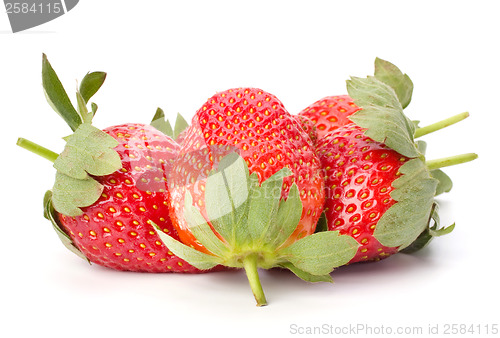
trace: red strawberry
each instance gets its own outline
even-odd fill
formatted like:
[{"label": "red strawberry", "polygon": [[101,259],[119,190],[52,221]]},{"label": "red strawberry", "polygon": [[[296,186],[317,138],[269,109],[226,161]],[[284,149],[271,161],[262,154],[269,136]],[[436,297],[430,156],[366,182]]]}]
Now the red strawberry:
[{"label": "red strawberry", "polygon": [[205,180],[210,170],[216,167],[222,157],[232,151],[237,150],[247,163],[251,172],[255,172],[259,178],[259,182],[263,182],[283,167],[290,167],[295,175],[284,180],[282,196],[286,197],[291,184],[295,182],[301,192],[301,198],[303,205],[303,214],[300,222],[290,241],[313,233],[323,205],[323,184],[318,161],[308,141],[309,139],[295,119],[287,112],[280,101],[273,95],[256,88],[238,88],[218,93],[208,100],[198,111],[193,119],[191,127],[187,130],[184,145],[180,152],[180,158],[176,161],[174,176],[170,183],[175,216],[174,222],[183,241],[201,249],[200,245],[193,238],[184,220],[180,206],[184,206],[184,188],[189,189],[195,201],[203,211],[204,190]]},{"label": "red strawberry", "polygon": [[176,160],[169,179],[169,189],[171,193],[172,219],[183,244],[167,236],[161,237],[173,251],[200,269],[207,269],[220,264],[231,267],[245,269],[258,305],[267,304],[257,274],[257,267],[268,269],[277,266],[288,268],[301,278],[310,281],[331,281],[329,274],[333,268],[349,261],[355,253],[358,244],[348,236],[340,236],[334,232],[313,234],[324,204],[323,176],[310,139],[296,119],[287,112],[281,102],[273,95],[257,88],[237,88],[218,93],[210,98],[197,112],[188,131],[179,156]]},{"label": "red strawberry", "polygon": [[361,109],[348,118],[354,122],[338,128],[319,139],[316,149],[325,173],[326,200],[325,212],[328,229],[338,231],[355,239],[361,245],[351,262],[378,260],[402,250],[407,252],[419,250],[433,238],[450,232],[454,226],[438,229],[437,205],[434,196],[451,188],[451,181],[439,168],[476,159],[476,154],[465,154],[438,160],[426,161],[424,156],[425,142],[414,142],[415,135],[434,131],[464,118],[463,114],[430,126],[417,134],[415,124],[404,115],[403,110],[409,103],[413,87],[411,80],[396,67],[383,60],[376,59],[376,77],[354,78],[347,81],[347,91]]},{"label": "red strawberry", "polygon": [[387,147],[383,144],[373,141],[364,134],[365,130],[351,123],[328,134],[317,143],[317,152],[325,172],[326,199],[325,210],[329,230],[339,230],[341,234],[349,234],[361,244],[356,255],[350,262],[374,260],[384,258],[398,251],[398,247],[387,247],[383,245],[373,236],[378,220],[396,202],[390,195],[394,188],[392,184],[401,174],[399,170],[408,158]]},{"label": "red strawberry", "polygon": [[120,143],[114,150],[118,152],[122,161],[122,168],[110,175],[95,177],[104,187],[101,197],[89,207],[83,207],[81,215],[72,217],[57,213],[61,227],[68,233],[74,243],[91,262],[119,270],[154,272],[195,272],[199,271],[174,255],[169,250],[161,241],[150,223],[151,220],[167,233],[178,240],[178,237],[169,217],[166,177],[180,146],[171,139],[150,126],[138,124],[126,124],[103,129]]},{"label": "red strawberry", "polygon": [[294,115],[293,117],[298,121],[304,131],[308,134],[311,141],[314,146],[317,143],[318,135],[316,127],[311,119],[305,116],[301,115]]},{"label": "red strawberry", "polygon": [[340,95],[336,96],[328,96],[315,102],[300,112],[298,116],[303,116],[311,119],[317,130],[318,138],[322,138],[328,133],[342,126],[352,122],[348,117],[360,109],[348,95]]},{"label": "red strawberry", "polygon": [[63,152],[59,155],[24,139],[19,139],[17,144],[53,161],[57,172],[53,189],[46,194],[44,201],[45,217],[52,221],[54,227],[64,244],[75,253],[91,262],[119,270],[154,272],[201,272],[171,253],[159,238],[151,224],[155,224],[171,236],[178,238],[169,216],[169,200],[166,178],[180,147],[177,143],[151,126],[139,124],[127,124],[111,127],[101,131],[90,124],[97,108],[94,103],[90,113],[85,106],[90,98],[104,82],[105,74],[98,72],[86,74],[77,93],[78,109],[74,108],[50,64],[44,54],[42,77],[46,95],[53,108],[64,118],[75,133],[65,138],[67,143]]}]

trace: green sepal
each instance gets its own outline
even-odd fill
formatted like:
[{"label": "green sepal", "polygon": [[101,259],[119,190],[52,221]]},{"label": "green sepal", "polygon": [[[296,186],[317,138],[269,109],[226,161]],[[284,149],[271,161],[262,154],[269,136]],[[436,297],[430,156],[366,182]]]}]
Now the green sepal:
[{"label": "green sepal", "polygon": [[358,249],[359,244],[355,239],[350,236],[344,235],[339,235],[338,231],[327,231],[313,234],[305,237],[285,248],[280,251],[280,255],[299,269],[310,274],[318,276],[323,276],[332,272],[334,268],[348,263],[355,255]]},{"label": "green sepal", "polygon": [[237,153],[230,153],[220,160],[217,170],[212,171],[206,181],[205,200],[207,215],[215,230],[229,243],[236,247],[239,247],[248,242],[252,234],[248,229],[247,225],[248,217],[248,206],[250,194],[249,173],[248,168],[244,160]]},{"label": "green sepal", "polygon": [[440,169],[437,169],[430,171],[431,176],[439,181],[436,189],[435,197],[443,193],[445,193],[450,192],[453,186],[453,183],[450,177]]},{"label": "green sepal", "polygon": [[290,262],[286,262],[281,264],[280,265],[280,266],[289,270],[295,274],[298,277],[307,282],[328,282],[333,283],[333,280],[330,274],[320,275],[314,275],[304,271],[298,268],[291,263]]},{"label": "green sepal", "polygon": [[413,122],[403,113],[403,109],[394,90],[388,85],[372,76],[365,78],[352,77],[347,82],[347,89],[349,94],[357,105],[363,108],[350,116],[351,120],[362,128],[366,128],[365,134],[372,139],[385,144],[392,149],[405,156],[412,158],[421,156],[414,141],[415,126]]},{"label": "green sepal", "polygon": [[102,194],[103,186],[95,180],[90,177],[83,179],[77,179],[66,175],[57,171],[54,185],[52,191],[53,194],[52,199],[53,205],[56,211],[65,215],[73,217],[81,215],[84,212],[79,208],[89,206],[96,202]]},{"label": "green sepal", "polygon": [[400,168],[401,177],[395,180],[392,185],[394,189],[390,196],[397,202],[386,211],[381,217],[378,222],[374,232],[374,236],[383,246],[404,248],[411,244],[424,230],[427,226],[431,212],[438,181],[430,176],[429,172],[424,162],[419,159],[411,159]]},{"label": "green sepal", "polygon": [[177,140],[180,135],[185,129],[189,127],[189,125],[188,123],[180,113],[178,113],[176,119],[174,127],[173,138],[175,140]]},{"label": "green sepal", "polygon": [[328,231],[328,223],[325,212],[322,212],[320,217],[317,223],[315,230],[316,233],[321,232]]},{"label": "green sepal", "polygon": [[173,129],[171,124],[165,117],[164,111],[160,108],[158,108],[150,124],[158,130],[170,137],[174,140],[177,140],[180,135],[189,125],[188,123],[180,113],[177,114],[176,120]]},{"label": "green sepal", "polygon": [[77,108],[78,112],[81,117],[84,124],[91,124],[94,116],[92,111],[89,112],[88,108],[87,108],[85,100],[79,91],[76,92],[77,104]]},{"label": "green sepal", "polygon": [[447,227],[440,227],[440,219],[438,213],[438,207],[437,203],[434,203],[432,208],[431,215],[429,218],[428,225],[422,233],[418,236],[416,240],[407,247],[400,252],[410,254],[420,250],[428,245],[433,238],[445,235],[450,233],[454,230],[455,224],[453,224]]},{"label": "green sepal", "polygon": [[177,256],[185,260],[190,264],[195,267],[201,270],[206,270],[210,269],[214,267],[220,263],[220,259],[215,256],[206,254],[193,248],[186,245],[176,240],[169,235],[163,232],[156,224],[152,223],[155,230],[163,243]]},{"label": "green sepal", "polygon": [[85,260],[90,264],[91,264],[90,260],[86,257],[74,243],[70,237],[60,226],[57,221],[57,216],[56,218],[55,210],[52,203],[52,193],[50,190],[45,193],[43,202],[44,210],[44,217],[50,221],[54,229],[64,246],[79,257]]},{"label": "green sepal", "polygon": [[273,221],[277,226],[271,228],[272,232],[268,231],[266,237],[265,235],[264,240],[270,243],[272,247],[279,247],[285,243],[295,230],[301,218],[302,212],[303,211],[302,204],[300,197],[300,193],[297,185],[293,183],[289,191],[287,198],[280,200],[280,202],[277,214]]},{"label": "green sepal", "polygon": [[411,101],[413,89],[413,84],[411,80],[407,74],[403,74],[400,69],[393,64],[380,58],[376,58],[375,63],[375,72],[374,74],[377,79],[385,83],[393,88],[401,104],[403,109],[407,107]]},{"label": "green sepal", "polygon": [[57,75],[48,60],[45,54],[43,54],[42,63],[42,82],[45,96],[49,104],[66,122],[74,132],[82,122],[82,119],[72,104]]},{"label": "green sepal", "polygon": [[173,130],[171,125],[169,121],[165,119],[165,115],[163,110],[162,109],[158,107],[154,116],[150,124],[152,126],[164,134],[172,138],[173,138]]},{"label": "green sepal", "polygon": [[228,248],[215,234],[197,208],[193,204],[193,200],[191,194],[187,191],[185,196],[184,207],[185,212],[184,215],[190,230],[201,244],[215,255],[218,256],[225,256],[228,252]]},{"label": "green sepal", "polygon": [[82,80],[79,87],[79,91],[84,101],[86,105],[92,96],[100,89],[104,82],[107,74],[104,72],[88,72]]},{"label": "green sepal", "polygon": [[119,154],[113,149],[118,145],[118,141],[111,136],[87,123],[84,123],[79,126],[75,133],[65,138],[67,141],[65,148],[54,163],[54,167],[60,172],[77,179],[87,179],[89,174],[97,176],[101,176],[108,175],[120,169],[122,165]]}]

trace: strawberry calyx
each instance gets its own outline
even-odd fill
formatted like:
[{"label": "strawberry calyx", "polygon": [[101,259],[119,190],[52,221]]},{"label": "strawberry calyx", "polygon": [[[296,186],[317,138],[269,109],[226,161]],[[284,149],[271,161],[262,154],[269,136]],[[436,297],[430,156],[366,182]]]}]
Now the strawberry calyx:
[{"label": "strawberry calyx", "polygon": [[161,108],[158,107],[154,116],[150,124],[152,126],[166,135],[170,137],[178,143],[181,143],[182,139],[182,135],[185,130],[189,127],[189,124],[180,113],[178,113],[173,128],[169,120],[166,119],[164,112]]},{"label": "strawberry calyx", "polygon": [[235,152],[223,157],[216,170],[212,170],[206,182],[205,193],[206,210],[211,226],[207,222],[193,202],[191,194],[187,191],[184,203],[184,215],[192,233],[196,238],[210,253],[204,253],[177,241],[157,228],[160,237],[173,253],[199,269],[208,269],[218,265],[244,269],[259,307],[267,304],[258,275],[258,268],[269,269],[273,267],[281,267],[289,269],[299,277],[309,282],[328,281],[332,280],[329,274],[334,268],[347,263],[356,254],[358,243],[349,236],[340,235],[336,232],[324,232],[307,236],[291,244],[286,241],[297,227],[302,213],[302,204],[297,184],[292,184],[287,199],[281,199],[281,191],[284,178],[292,174],[291,170],[285,167],[260,184],[256,173],[250,174],[247,164],[243,158]]},{"label": "strawberry calyx", "polygon": [[63,118],[74,133],[64,138],[66,142],[63,152],[56,157],[53,153],[29,141],[19,139],[18,144],[52,161],[57,172],[55,181],[52,191],[51,200],[56,211],[69,216],[79,216],[82,212],[81,207],[92,205],[101,195],[103,188],[93,177],[111,174],[122,167],[121,160],[114,148],[119,144],[114,138],[92,125],[92,120],[97,111],[97,105],[93,102],[89,111],[87,105],[92,96],[99,90],[106,78],[106,72],[87,72],[76,92],[76,108],[74,107],[58,77],[44,53],[42,59],[42,80],[44,92],[49,105]]},{"label": "strawberry calyx", "polygon": [[354,77],[347,81],[347,90],[350,96],[361,109],[350,116],[350,120],[365,130],[364,134],[409,159],[399,168],[400,177],[392,182],[394,189],[390,196],[397,202],[387,210],[377,223],[374,236],[383,246],[396,247],[400,250],[411,246],[413,251],[423,247],[434,237],[446,234],[453,230],[453,226],[439,229],[436,221],[438,214],[434,197],[440,193],[450,191],[452,184],[451,180],[440,168],[474,160],[478,156],[472,153],[459,155],[436,160],[426,161],[425,156],[426,143],[414,139],[441,129],[465,119],[469,113],[463,113],[423,128],[418,128],[418,124],[408,118],[403,111],[410,102],[413,85],[409,77],[389,62],[376,58],[375,63],[375,75],[364,78]]}]

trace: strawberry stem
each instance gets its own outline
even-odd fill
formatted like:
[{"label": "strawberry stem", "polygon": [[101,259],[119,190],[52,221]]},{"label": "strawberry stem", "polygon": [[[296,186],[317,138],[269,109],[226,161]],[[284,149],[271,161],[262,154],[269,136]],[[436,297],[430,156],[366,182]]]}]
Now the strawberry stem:
[{"label": "strawberry stem", "polygon": [[243,259],[243,266],[245,270],[249,283],[255,298],[257,302],[257,306],[263,306],[267,305],[267,301],[265,297],[259,277],[257,267],[257,256],[253,254],[250,254]]},{"label": "strawberry stem", "polygon": [[465,113],[458,114],[451,117],[443,120],[424,127],[420,128],[417,129],[414,135],[414,138],[418,138],[420,137],[439,130],[447,127],[459,122],[463,120],[469,116],[469,112],[463,112]]},{"label": "strawberry stem", "polygon": [[23,138],[18,138],[17,142],[16,144],[21,147],[48,160],[52,162],[56,160],[59,155],[56,153],[33,142]]},{"label": "strawberry stem", "polygon": [[464,154],[458,155],[442,158],[440,159],[430,160],[426,161],[426,166],[427,166],[429,170],[433,170],[454,165],[465,163],[474,160],[478,157],[478,155],[474,153],[468,153]]}]

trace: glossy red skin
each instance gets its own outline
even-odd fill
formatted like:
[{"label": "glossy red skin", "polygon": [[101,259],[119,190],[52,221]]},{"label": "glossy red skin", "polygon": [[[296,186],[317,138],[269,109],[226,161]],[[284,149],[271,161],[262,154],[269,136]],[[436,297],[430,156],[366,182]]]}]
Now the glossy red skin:
[{"label": "glossy red skin", "polygon": [[294,175],[284,180],[281,198],[286,198],[291,185],[295,182],[299,189],[303,207],[302,216],[298,226],[285,245],[289,244],[300,238],[313,233],[321,213],[324,200],[323,177],[319,162],[309,138],[297,121],[286,110],[281,102],[273,95],[256,88],[237,88],[218,93],[208,100],[196,113],[188,130],[179,156],[172,171],[173,178],[169,179],[172,207],[171,211],[172,219],[182,241],[201,251],[207,251],[192,234],[183,216],[185,191],[192,193],[193,201],[207,221],[209,220],[205,210],[204,199],[205,182],[209,172],[216,167],[220,159],[231,152],[237,151],[245,160],[251,173],[256,173],[260,183],[287,165],[292,171]]},{"label": "glossy red skin", "polygon": [[337,230],[342,234],[350,235],[360,243],[359,251],[349,263],[378,260],[398,252],[398,247],[385,247],[373,236],[378,220],[396,201],[391,198],[390,194],[393,190],[392,182],[400,176],[399,169],[409,159],[382,144],[374,141],[364,135],[364,130],[353,123],[339,128],[328,134],[318,142],[317,151],[322,166],[325,172],[325,186],[326,196],[325,209],[328,226],[328,230]]},{"label": "glossy red skin", "polygon": [[94,178],[105,187],[99,200],[89,207],[82,208],[83,212],[82,216],[70,217],[59,214],[59,221],[70,236],[74,243],[91,262],[117,270],[144,272],[178,272],[195,273],[200,271],[171,253],[159,238],[149,220],[151,220],[172,237],[178,240],[178,236],[171,222],[168,209],[169,200],[166,179],[172,163],[180,148],[175,142],[152,127],[140,124],[126,124],[103,129],[106,133],[118,140],[119,144],[115,149],[122,160],[122,169],[110,175]]},{"label": "glossy red skin", "polygon": [[340,95],[336,96],[327,96],[315,102],[300,112],[299,115],[307,117],[312,120],[317,130],[318,138],[321,138],[330,132],[342,126],[352,123],[352,122],[348,117],[356,112],[360,109],[354,102],[350,96],[346,95]]},{"label": "glossy red skin", "polygon": [[305,116],[301,115],[294,115],[293,117],[298,121],[302,128],[308,135],[313,145],[315,145],[317,141],[318,137],[318,133],[315,125],[313,121],[309,118]]}]

